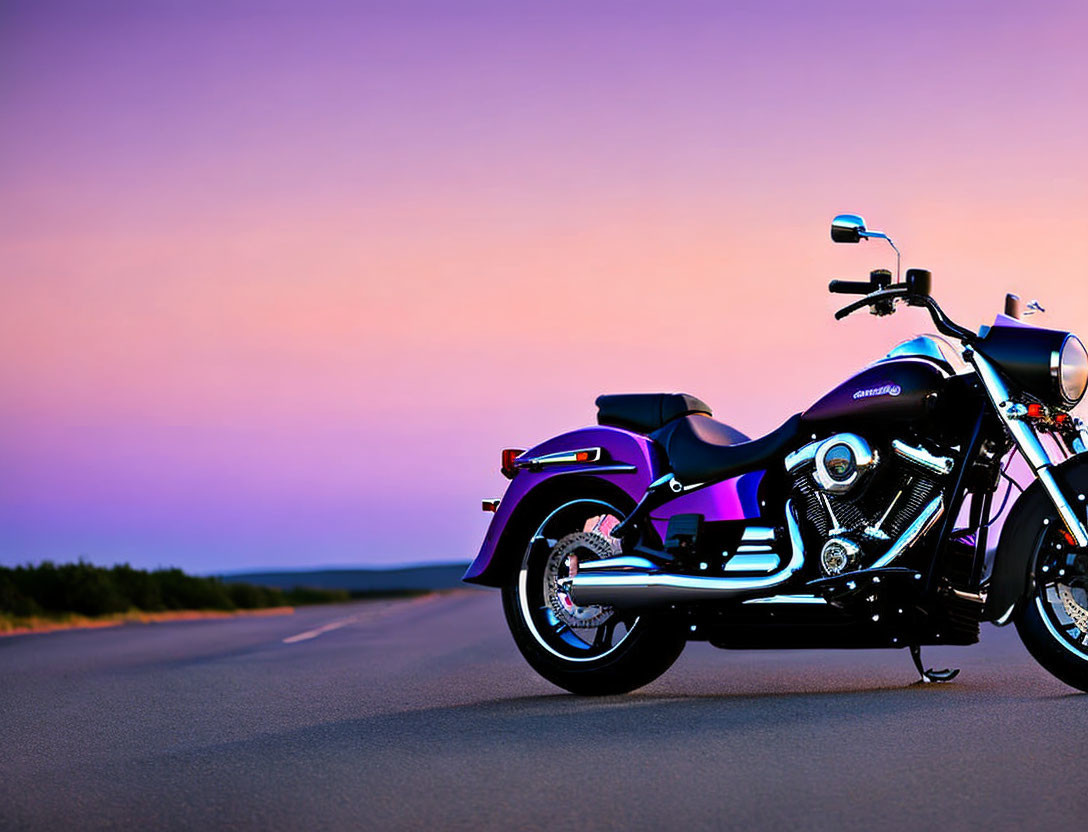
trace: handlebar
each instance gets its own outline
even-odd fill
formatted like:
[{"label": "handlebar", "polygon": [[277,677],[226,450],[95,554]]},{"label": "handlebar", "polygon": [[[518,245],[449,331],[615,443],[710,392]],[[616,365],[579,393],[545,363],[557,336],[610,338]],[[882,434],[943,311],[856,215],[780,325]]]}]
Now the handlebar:
[{"label": "handlebar", "polygon": [[849,281],[839,280],[831,280],[828,287],[830,293],[852,294],[858,294],[865,295],[872,291],[874,287],[872,283],[868,282]]},{"label": "handlebar", "polygon": [[[871,293],[835,312],[835,319],[840,320],[865,307],[882,304],[892,312],[895,300],[906,299],[909,304],[927,307],[936,328],[941,333],[958,339],[968,345],[976,339],[975,334],[949,319],[933,298],[928,295],[912,293],[906,285],[894,285]],[[847,283],[844,281],[832,281],[832,283]],[[854,284],[864,286],[867,284]]]}]

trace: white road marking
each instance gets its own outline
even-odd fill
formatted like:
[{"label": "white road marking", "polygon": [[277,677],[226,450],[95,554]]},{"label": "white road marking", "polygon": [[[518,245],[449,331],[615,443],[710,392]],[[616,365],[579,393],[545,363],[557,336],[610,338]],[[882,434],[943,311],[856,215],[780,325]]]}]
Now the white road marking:
[{"label": "white road marking", "polygon": [[327,632],[338,629],[353,623],[362,622],[368,622],[415,606],[432,602],[442,596],[436,592],[432,592],[425,595],[406,601],[391,603],[344,618],[333,621],[311,630],[282,639],[283,643],[291,644],[315,638]]},{"label": "white road marking", "polygon": [[343,627],[353,623],[357,620],[358,616],[352,616],[347,618],[336,620],[311,630],[292,636],[283,639],[283,643],[287,644],[291,644],[315,638],[323,634]]}]

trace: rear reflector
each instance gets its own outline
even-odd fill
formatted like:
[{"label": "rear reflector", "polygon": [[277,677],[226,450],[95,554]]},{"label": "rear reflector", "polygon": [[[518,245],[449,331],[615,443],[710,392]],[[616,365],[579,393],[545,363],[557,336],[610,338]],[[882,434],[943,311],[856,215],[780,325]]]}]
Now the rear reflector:
[{"label": "rear reflector", "polygon": [[485,500],[482,501],[482,510],[486,512],[497,512],[500,503],[500,499]]}]

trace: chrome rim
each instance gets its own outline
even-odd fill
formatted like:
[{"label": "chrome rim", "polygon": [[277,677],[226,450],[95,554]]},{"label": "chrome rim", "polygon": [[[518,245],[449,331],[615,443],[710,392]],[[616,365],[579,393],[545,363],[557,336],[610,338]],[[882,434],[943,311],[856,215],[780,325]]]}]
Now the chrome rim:
[{"label": "chrome rim", "polygon": [[607,606],[578,606],[560,584],[560,579],[568,577],[579,562],[619,554],[618,543],[608,532],[623,519],[623,513],[603,500],[583,499],[569,502],[552,511],[533,534],[524,554],[518,578],[518,599],[522,619],[536,642],[549,653],[565,661],[587,662],[601,659],[618,649],[639,624],[639,616],[629,613],[621,613]]},{"label": "chrome rim", "polygon": [[1048,531],[1043,542],[1035,575],[1036,583],[1035,604],[1044,625],[1059,644],[1082,661],[1088,661],[1088,579],[1077,567],[1078,556],[1056,531]]}]

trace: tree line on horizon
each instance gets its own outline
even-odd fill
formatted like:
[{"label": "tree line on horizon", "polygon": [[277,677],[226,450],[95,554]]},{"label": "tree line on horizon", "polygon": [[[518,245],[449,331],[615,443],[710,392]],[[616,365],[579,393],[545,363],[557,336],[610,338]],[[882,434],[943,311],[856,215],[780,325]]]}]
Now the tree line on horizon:
[{"label": "tree line on horizon", "polygon": [[92,617],[131,612],[156,612],[202,610],[229,612],[276,607],[347,601],[354,595],[346,590],[330,590],[301,587],[286,590],[245,583],[225,582],[217,577],[196,577],[174,568],[149,571],[134,568],[127,564],[110,567],[100,567],[82,561],[62,565],[47,561],[39,564],[0,568],[0,613],[21,618],[74,614]]}]

